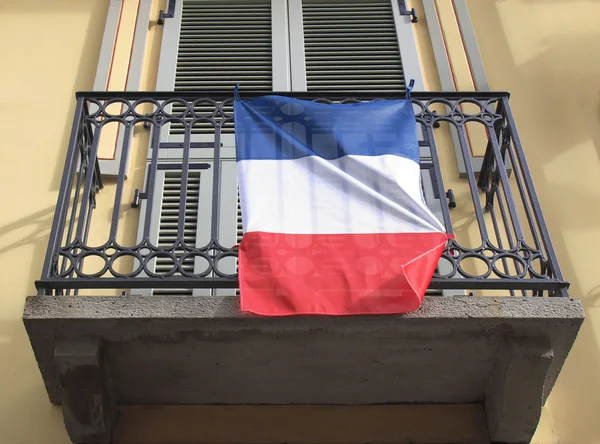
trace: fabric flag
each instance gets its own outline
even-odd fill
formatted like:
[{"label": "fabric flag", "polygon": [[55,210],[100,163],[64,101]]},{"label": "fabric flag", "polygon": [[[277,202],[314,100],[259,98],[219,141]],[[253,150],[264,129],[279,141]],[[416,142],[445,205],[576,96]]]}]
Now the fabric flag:
[{"label": "fabric flag", "polygon": [[331,315],[403,313],[418,309],[448,239],[443,226],[427,207],[422,193],[416,121],[410,100],[388,100],[351,104],[325,104],[278,96],[264,96],[241,102],[237,94],[234,109],[238,178],[244,233],[239,249],[239,279],[242,311],[263,315],[290,315],[313,314]]}]

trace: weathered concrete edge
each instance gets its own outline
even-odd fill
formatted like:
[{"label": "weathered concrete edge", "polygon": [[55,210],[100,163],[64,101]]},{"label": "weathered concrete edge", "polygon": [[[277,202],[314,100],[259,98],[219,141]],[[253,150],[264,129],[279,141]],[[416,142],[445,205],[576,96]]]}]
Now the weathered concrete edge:
[{"label": "weathered concrete edge", "polygon": [[[117,297],[87,296],[35,296],[27,298],[24,313],[24,320],[43,319],[133,319],[137,318],[150,319],[256,319],[283,319],[261,317],[240,313],[238,297],[151,297],[137,296]],[[448,297],[427,297],[420,308],[414,312],[400,315],[336,317],[306,316],[288,317],[284,319],[302,321],[305,327],[307,321],[320,319],[337,320],[364,319],[422,319],[539,319],[584,320],[583,309],[578,299],[556,298],[500,297],[448,296]]]},{"label": "weathered concrete edge", "polygon": [[572,346],[584,317],[583,310],[578,300],[558,298],[460,297],[427,297],[420,309],[410,314],[381,316],[310,316],[269,318],[246,315],[239,312],[238,297],[211,298],[193,297],[70,297],[36,296],[27,298],[24,315],[24,322],[50,398],[53,403],[60,403],[60,391],[54,354],[56,338],[90,336],[110,342],[128,341],[140,336],[151,336],[163,340],[176,339],[181,332],[198,331],[205,332],[259,330],[265,333],[304,332],[316,329],[342,334],[369,334],[384,330],[393,330],[401,337],[421,340],[451,336],[469,331],[485,335],[507,334],[514,337],[542,336],[550,338],[555,358],[547,374],[544,390],[544,399],[548,395]]}]

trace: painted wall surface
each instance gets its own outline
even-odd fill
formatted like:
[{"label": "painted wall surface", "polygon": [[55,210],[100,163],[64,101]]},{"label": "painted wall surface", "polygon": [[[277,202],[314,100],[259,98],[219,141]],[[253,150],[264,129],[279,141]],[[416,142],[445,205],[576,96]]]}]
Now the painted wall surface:
[{"label": "painted wall surface", "polygon": [[572,283],[571,296],[581,298],[587,318],[546,406],[535,439],[536,443],[587,444],[600,442],[600,426],[598,422],[600,407],[600,303],[600,275],[598,271],[597,252],[600,246],[600,2],[587,0],[469,0],[468,4],[491,88],[497,90],[508,90],[512,93],[511,102],[533,177],[564,274]]},{"label": "painted wall surface", "polygon": [[[21,319],[26,296],[35,294],[34,281],[40,277],[70,134],[75,103],[75,92],[92,90],[110,0],[2,0],[0,4],[2,63],[0,71],[0,130],[2,134],[0,170],[1,207],[0,216],[0,278],[5,290],[0,302],[0,444],[70,444],[63,424],[61,409],[50,404]],[[99,193],[98,208],[104,208],[95,215],[93,240],[106,237],[115,182],[107,179],[104,192]],[[131,39],[135,22],[135,5],[144,0],[124,0],[123,19],[120,28],[121,39]],[[139,188],[143,177],[145,154],[132,158],[131,167],[132,179],[126,182],[125,195],[133,195],[133,189]],[[121,81],[126,78],[130,44],[120,43],[114,62],[114,80]],[[130,238],[135,238],[138,214],[132,211],[121,211],[121,222]],[[147,50],[151,52],[160,36],[155,22],[148,25]],[[145,69],[140,83],[144,89],[155,89],[155,69]],[[143,144],[146,133],[135,134],[136,144]],[[152,17],[157,17],[160,2],[153,2]],[[131,209],[126,201],[122,210]],[[146,63],[152,63],[152,57],[147,57]]]},{"label": "painted wall surface", "polygon": [[70,444],[63,425],[61,409],[50,405],[21,319],[25,297],[35,293],[34,281],[39,278],[60,182],[72,121],[75,91],[92,88],[108,4],[108,0],[1,0],[0,5],[0,44],[2,55],[0,74],[0,126],[1,140],[0,182],[2,209],[0,213],[0,271],[3,293],[0,302],[0,442],[9,444]]}]

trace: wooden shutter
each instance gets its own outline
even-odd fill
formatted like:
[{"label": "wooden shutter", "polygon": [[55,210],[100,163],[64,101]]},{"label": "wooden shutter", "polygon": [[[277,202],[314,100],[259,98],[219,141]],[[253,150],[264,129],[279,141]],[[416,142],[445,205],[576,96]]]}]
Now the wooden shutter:
[{"label": "wooden shutter", "polygon": [[[237,83],[241,83],[242,91],[281,89],[289,89],[289,73],[287,31],[287,0],[178,0],[173,18],[165,20],[156,90],[164,91],[183,91],[196,90],[203,91],[232,90]],[[222,246],[231,247],[237,243],[237,179],[235,163],[235,144],[232,124],[222,129],[220,154],[221,162],[219,235],[218,240]],[[207,214],[207,219],[197,225],[197,246],[203,247],[210,240],[210,216],[212,207],[213,173],[213,148],[194,148],[190,149],[190,163],[202,162],[211,164],[211,169],[201,171],[203,185],[200,189],[199,218]],[[183,125],[165,124],[160,134],[159,163],[180,163],[183,153],[173,142],[182,142],[184,135]],[[192,128],[192,142],[214,142],[214,131],[210,125],[199,124]],[[156,233],[156,241],[160,243],[163,228],[169,229],[155,221],[162,220],[161,207],[154,205],[152,218]],[[235,290],[194,290],[194,294],[228,295],[235,294]],[[220,270],[230,273],[235,272],[235,264],[227,261],[220,266]],[[170,111],[175,113],[179,110],[175,104]],[[166,175],[164,185],[168,185],[170,176]]]},{"label": "wooden shutter", "polygon": [[[412,24],[408,16],[400,16],[397,0],[288,0],[290,4],[290,26],[290,40],[292,71],[293,89],[301,91],[347,91],[350,97],[354,91],[367,91],[373,93],[395,93],[402,97],[408,79],[415,79],[415,90],[423,89],[423,81]],[[419,134],[421,157],[430,157],[430,150],[419,127]]]},{"label": "wooden shutter", "polygon": [[[349,96],[354,91],[362,91],[403,94],[408,79],[415,79],[416,89],[423,89],[422,75],[413,32],[413,25],[408,17],[400,16],[396,0],[288,0],[293,3],[301,2],[301,31],[294,37],[302,40],[302,45],[296,44],[296,56],[292,55],[292,68],[303,60],[305,72],[305,89],[309,91],[348,91]],[[442,205],[446,205],[445,196],[436,195],[430,170],[423,168],[421,176],[424,199],[432,212],[443,224]],[[431,151],[425,134],[418,128],[421,160],[431,162]],[[427,291],[432,295],[449,295],[448,291]],[[290,29],[295,28],[290,22]],[[442,274],[448,271],[441,269]]]},{"label": "wooden shutter", "polygon": [[231,89],[240,82],[244,88],[268,90],[272,89],[271,0],[257,0],[205,1],[183,0],[174,87],[175,91],[196,90],[224,90]]},{"label": "wooden shutter", "polygon": [[[181,171],[168,171],[164,174],[162,186],[162,201],[158,211],[159,215],[157,238],[158,247],[167,248],[176,241],[179,216],[180,201],[179,200],[182,183],[182,176]],[[188,184],[188,192],[186,202],[184,239],[187,245],[197,245],[198,237],[197,232],[199,208],[200,172],[193,171],[189,173]],[[190,289],[154,289],[153,295],[172,295],[177,296],[190,295],[194,292]],[[154,268],[156,273],[166,273],[172,268],[171,261],[163,257],[157,259]],[[194,259],[189,259],[183,263],[185,271],[191,273],[201,271],[196,269]],[[175,250],[175,254],[181,257],[182,251]]]},{"label": "wooden shutter", "polygon": [[[280,31],[274,24],[274,17],[279,21],[285,14],[281,11],[286,0],[182,0],[177,2],[174,17],[165,21],[157,85],[157,90],[190,91],[215,91],[232,90],[240,82],[244,91],[257,90],[272,90],[274,86],[274,59],[279,52],[275,39]],[[183,125],[169,124],[161,136],[161,142],[178,142],[183,140]],[[212,128],[208,123],[194,126],[192,133],[194,141],[212,141]],[[233,146],[233,123],[225,125],[222,131],[224,146]],[[171,112],[178,113],[182,105],[173,105]]]},{"label": "wooden shutter", "polygon": [[392,6],[390,0],[373,0],[369,1],[353,0],[302,0],[302,11],[307,89],[311,91],[326,90],[335,90],[387,92],[400,92],[405,90],[405,81]]},{"label": "wooden shutter", "polygon": [[161,46],[157,90],[174,91],[197,90],[204,91],[232,89],[239,82],[243,90],[287,90],[289,85],[288,28],[287,0],[177,0],[174,17],[165,21]]},{"label": "wooden shutter", "polygon": [[[447,205],[446,200],[446,195],[442,196],[436,195],[436,187],[434,187],[433,176],[434,172],[430,169],[421,169],[422,190],[425,201],[431,211],[443,225],[445,225],[442,210],[442,205]],[[462,290],[427,290],[427,295],[448,296],[460,295],[464,296],[466,293]],[[444,261],[441,261],[438,266],[437,271],[443,275],[451,272],[451,266]]]},{"label": "wooden shutter", "polygon": [[[162,248],[167,248],[175,243],[177,236],[177,225],[179,220],[180,194],[182,183],[182,170],[174,169],[172,164],[167,164],[160,162],[155,178],[155,187],[153,196],[149,196],[153,201],[153,208],[150,220],[150,240],[152,244]],[[193,169],[189,171],[187,182],[188,188],[186,202],[184,230],[184,239],[187,245],[201,247],[207,243],[210,237],[210,217],[212,186],[212,165],[206,162],[201,169]],[[172,289],[134,289],[131,294],[146,295],[210,295],[210,290]],[[161,256],[149,261],[148,267],[151,272],[159,274],[166,273],[171,270],[173,265],[170,259]],[[199,273],[205,270],[206,262],[196,258],[187,260],[184,265],[185,272]],[[147,200],[142,200],[140,211],[137,242],[141,242],[144,229],[144,223],[147,205]],[[184,250],[175,250],[176,256],[181,256]]]},{"label": "wooden shutter", "polygon": [[[175,17],[165,22],[157,86],[157,90],[228,90],[241,81],[243,90],[260,89],[308,91],[340,90],[403,93],[408,78],[416,79],[416,89],[423,89],[423,83],[410,19],[399,15],[396,0],[183,0],[177,2]],[[235,147],[233,135],[223,131],[221,152],[222,164],[219,240],[222,245],[231,246],[241,241],[241,217],[235,167]],[[153,217],[157,242],[168,238],[170,228],[161,206]],[[182,129],[174,127],[161,131],[161,142],[182,141]],[[177,160],[181,155],[181,149],[161,149],[160,161]],[[202,160],[210,163],[210,149],[192,150],[191,161]],[[213,141],[210,130],[193,130],[193,141]],[[200,186],[200,214],[210,214],[211,203],[202,201],[203,186]],[[178,175],[166,175],[164,185],[177,188]],[[232,290],[201,290],[216,295],[230,295]],[[211,185],[207,188],[212,191],[212,170],[201,172]],[[425,192],[428,204],[434,208],[441,204]],[[423,158],[430,156],[428,147],[424,143],[421,149]],[[198,231],[195,239],[206,238],[207,233]],[[203,223],[198,221],[199,231]],[[161,199],[171,197],[166,194]]]},{"label": "wooden shutter", "polygon": [[423,90],[423,82],[413,30],[409,17],[400,15],[397,0],[288,0],[290,15],[290,55],[292,70],[292,89],[299,91],[323,91],[328,90],[386,92],[404,92],[406,84],[405,79],[415,79],[415,90]]}]

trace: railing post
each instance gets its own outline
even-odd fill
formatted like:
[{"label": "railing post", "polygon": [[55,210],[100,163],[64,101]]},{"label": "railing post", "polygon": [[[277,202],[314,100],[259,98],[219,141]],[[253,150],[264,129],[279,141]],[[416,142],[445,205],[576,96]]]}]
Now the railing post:
[{"label": "railing post", "polygon": [[431,123],[424,123],[426,130],[426,136],[429,143],[433,167],[433,174],[434,174],[437,186],[437,191],[440,197],[444,225],[448,234],[454,234],[447,201],[446,197],[446,193],[440,168],[438,152],[432,125]]},{"label": "railing post", "polygon": [[[517,131],[516,126],[510,105],[508,97],[503,97],[502,102],[506,115],[507,124],[513,141],[514,149],[521,171],[527,192],[530,198],[533,209],[534,216],[538,225],[542,239],[552,271],[556,280],[563,281],[564,279],[558,261],[541,208],[533,183],[528,164],[523,151],[521,141]],[[565,288],[562,288],[560,292],[561,296],[568,296]],[[516,164],[513,168],[517,168]]]},{"label": "railing post", "polygon": [[[42,280],[51,278],[51,271],[53,262],[57,260],[59,244],[64,231],[64,224],[68,209],[68,205],[73,179],[77,165],[77,141],[79,136],[80,130],[84,124],[84,117],[83,112],[85,97],[78,95],[74,115],[70,138],[63,170],[63,174],[60,187],[47,249],[41,276]],[[48,289],[36,283],[38,290],[38,294],[46,294]]]}]

